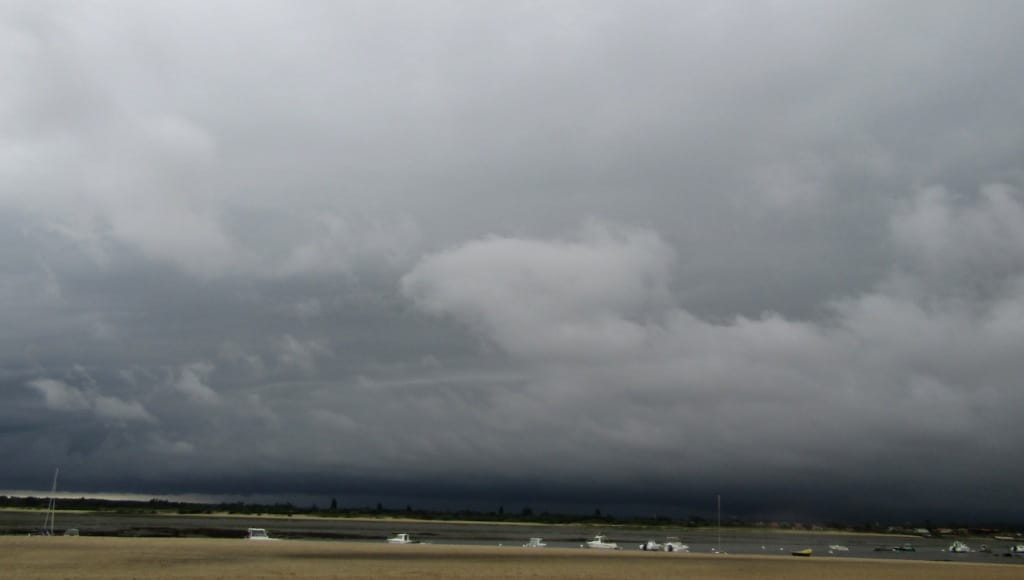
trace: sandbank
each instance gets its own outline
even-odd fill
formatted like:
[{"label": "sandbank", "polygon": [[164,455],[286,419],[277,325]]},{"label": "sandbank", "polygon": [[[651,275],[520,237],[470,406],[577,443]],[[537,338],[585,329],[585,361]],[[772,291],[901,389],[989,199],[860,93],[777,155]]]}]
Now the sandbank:
[{"label": "sandbank", "polygon": [[384,543],[325,541],[282,541],[258,542],[228,539],[1,536],[0,541],[0,569],[4,578],[275,578],[279,577],[372,578],[593,578],[784,579],[930,579],[937,580],[970,578],[999,580],[1024,578],[1024,567],[1016,564],[878,560],[853,558],[651,553],[635,551],[597,551],[567,548],[539,548],[451,545],[391,545]]}]

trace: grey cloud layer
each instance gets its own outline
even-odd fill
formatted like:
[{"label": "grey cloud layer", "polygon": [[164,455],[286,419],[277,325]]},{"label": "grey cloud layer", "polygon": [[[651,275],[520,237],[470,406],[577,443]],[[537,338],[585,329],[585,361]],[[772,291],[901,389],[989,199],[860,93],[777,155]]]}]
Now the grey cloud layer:
[{"label": "grey cloud layer", "polygon": [[[907,265],[930,272],[969,269],[974,275],[960,286],[898,271],[871,292],[839,300],[830,306],[831,315],[818,322],[788,320],[774,313],[710,324],[677,307],[657,308],[638,318],[617,296],[620,287],[648,279],[664,279],[663,247],[652,237],[646,260],[629,255],[634,239],[570,245],[506,239],[478,241],[425,260],[403,280],[407,293],[423,308],[460,319],[534,370],[535,397],[552,399],[559,411],[545,416],[577,418],[567,429],[556,429],[551,436],[574,439],[575,460],[598,472],[602,467],[586,464],[592,453],[612,480],[623,463],[606,461],[611,448],[626,456],[646,450],[660,459],[640,466],[627,462],[632,477],[746,478],[775,488],[808,469],[825,486],[878,483],[964,489],[979,485],[992,488],[1021,474],[1005,464],[995,473],[980,466],[1000,464],[1012,450],[1022,395],[1013,378],[1019,371],[1023,271],[999,267],[1012,257],[1000,253],[1006,239],[985,228],[964,240],[964,232],[996,222],[1014,232],[1024,226],[1020,192],[994,187],[970,208],[952,208],[932,191],[921,192],[911,210],[893,218],[893,232],[943,225],[929,237],[914,237],[907,254],[928,253]],[[999,294],[972,301],[976,284],[1004,288]],[[644,301],[645,291],[626,292],[632,301]],[[929,252],[959,242],[958,252]],[[1005,488],[997,501],[1012,502],[1010,488]],[[590,257],[600,255],[601,267],[594,269]]]},{"label": "grey cloud layer", "polygon": [[[746,6],[709,2],[567,2],[500,6],[461,2],[267,2],[216,3],[8,2],[0,12],[0,258],[0,450],[12,465],[0,487],[38,487],[57,462],[72,485],[147,490],[340,493],[490,497],[541,494],[554,501],[618,501],[634,492],[677,506],[716,489],[777,502],[747,501],[750,511],[873,509],[849,490],[876,490],[911,510],[941,510],[952,493],[975,497],[962,511],[996,517],[1007,512],[1021,471],[1004,460],[1022,434],[1019,347],[1024,341],[1024,133],[1024,82],[1016,72],[1024,10],[1015,2],[791,3]],[[274,489],[248,489],[256,475]]]}]

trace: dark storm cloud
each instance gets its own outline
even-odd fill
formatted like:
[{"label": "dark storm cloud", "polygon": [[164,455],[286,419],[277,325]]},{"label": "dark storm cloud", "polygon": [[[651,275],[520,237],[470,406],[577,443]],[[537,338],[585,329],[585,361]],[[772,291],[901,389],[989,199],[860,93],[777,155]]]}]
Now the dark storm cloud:
[{"label": "dark storm cloud", "polygon": [[1014,2],[869,3],[571,2],[481,6],[467,2],[312,2],[128,3],[12,2],[0,11],[0,302],[4,311],[0,345],[0,447],[9,466],[0,487],[40,487],[56,463],[69,486],[95,490],[339,494],[447,501],[600,505],[650,504],[697,510],[712,493],[727,492],[748,513],[863,514],[953,513],[944,498],[973,496],[960,513],[980,517],[1022,516],[1012,505],[1021,470],[1005,460],[1022,434],[1019,347],[1024,341],[1024,209],[1021,119],[1024,83],[1016,71],[1022,9]]}]

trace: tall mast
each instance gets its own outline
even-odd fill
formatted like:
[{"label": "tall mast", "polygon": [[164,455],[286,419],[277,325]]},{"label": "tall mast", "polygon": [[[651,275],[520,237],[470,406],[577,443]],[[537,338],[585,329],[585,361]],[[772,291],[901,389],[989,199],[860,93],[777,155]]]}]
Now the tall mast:
[{"label": "tall mast", "polygon": [[721,497],[719,493],[716,497],[717,501],[717,536],[718,552],[721,553]]},{"label": "tall mast", "polygon": [[54,535],[56,493],[58,476],[59,472],[59,466],[55,471],[51,492],[43,527],[43,533],[50,536]]}]

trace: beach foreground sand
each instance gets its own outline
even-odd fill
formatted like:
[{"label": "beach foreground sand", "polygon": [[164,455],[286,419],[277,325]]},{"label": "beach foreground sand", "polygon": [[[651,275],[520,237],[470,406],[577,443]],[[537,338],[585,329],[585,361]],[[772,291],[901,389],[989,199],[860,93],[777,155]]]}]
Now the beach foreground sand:
[{"label": "beach foreground sand", "polygon": [[266,578],[289,577],[343,578],[577,578],[802,579],[995,579],[1024,578],[1024,566],[1011,564],[975,564],[950,562],[886,561],[848,558],[651,553],[635,551],[598,552],[580,549],[434,545],[390,545],[383,543],[296,541],[253,542],[244,540],[202,539],[0,536],[0,575],[4,578]]}]

